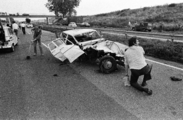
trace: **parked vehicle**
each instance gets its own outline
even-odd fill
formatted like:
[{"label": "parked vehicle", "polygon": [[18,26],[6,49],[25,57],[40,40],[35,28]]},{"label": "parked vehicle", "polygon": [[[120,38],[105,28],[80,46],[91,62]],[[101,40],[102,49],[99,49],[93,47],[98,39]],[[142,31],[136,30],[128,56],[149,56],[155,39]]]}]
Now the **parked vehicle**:
[{"label": "parked vehicle", "polygon": [[53,56],[62,61],[64,61],[67,59],[71,62],[76,61],[74,60],[78,59],[82,61],[86,61],[87,60],[91,62],[95,62],[99,67],[100,71],[104,73],[110,73],[116,70],[117,69],[117,65],[124,65],[124,52],[127,47],[121,43],[108,40],[107,40],[100,35],[99,32],[93,29],[71,29],[73,30],[69,30],[63,31],[58,39],[54,40],[48,44],[48,47]]},{"label": "parked vehicle", "polygon": [[77,27],[76,23],[74,22],[70,22],[68,26],[71,27]]},{"label": "parked vehicle", "polygon": [[[15,46],[18,45],[17,37],[16,36],[10,27],[4,26],[3,27],[5,38],[3,41],[2,37],[3,39],[3,34],[0,34],[1,35],[0,39],[1,37],[0,42],[0,49],[8,49],[12,52],[16,51],[15,50]],[[1,31],[2,33],[2,30]]]},{"label": "parked vehicle", "polygon": [[84,22],[79,25],[82,27],[90,27],[90,24],[88,22]]},{"label": "parked vehicle", "polygon": [[136,23],[132,28],[132,30],[137,31],[150,32],[152,31],[152,27],[149,23],[145,22],[143,23],[138,23],[140,24]]}]

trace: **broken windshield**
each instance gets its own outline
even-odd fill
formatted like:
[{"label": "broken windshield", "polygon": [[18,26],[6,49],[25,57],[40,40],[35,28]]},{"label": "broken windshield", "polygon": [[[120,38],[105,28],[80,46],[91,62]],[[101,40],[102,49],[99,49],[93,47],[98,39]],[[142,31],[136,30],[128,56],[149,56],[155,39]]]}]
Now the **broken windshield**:
[{"label": "broken windshield", "polygon": [[93,32],[89,32],[81,34],[75,36],[75,38],[78,42],[82,42],[87,41],[98,39],[100,38],[100,35],[95,31],[91,31]]}]

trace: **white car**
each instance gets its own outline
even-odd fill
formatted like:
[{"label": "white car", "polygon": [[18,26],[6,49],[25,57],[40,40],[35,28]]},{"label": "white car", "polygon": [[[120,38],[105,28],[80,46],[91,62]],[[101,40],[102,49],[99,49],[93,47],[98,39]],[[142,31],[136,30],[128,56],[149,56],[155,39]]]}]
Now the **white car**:
[{"label": "white car", "polygon": [[74,22],[70,22],[68,26],[71,27],[77,27],[76,23]]},{"label": "white car", "polygon": [[127,46],[118,42],[111,41],[109,40],[105,40],[99,33],[99,32],[93,29],[74,29],[72,30],[67,30],[62,32],[59,39],[53,40],[50,44],[49,42],[48,47],[53,56],[62,61],[65,61],[67,58],[71,63],[75,60],[79,58],[79,59],[84,61],[88,60],[92,62],[96,62],[99,67],[100,71],[104,73],[110,73],[116,70],[117,69],[117,65],[121,65],[124,66],[124,52],[127,47]]},{"label": "white car", "polygon": [[90,24],[88,22],[84,22],[80,24],[82,25],[80,26],[86,27],[90,27]]},{"label": "white car", "polygon": [[16,51],[15,50],[15,46],[19,44],[18,43],[17,36],[16,36],[11,28],[6,26],[3,26],[3,28],[5,35],[5,40],[2,40],[1,38],[0,43],[0,49],[8,49],[12,52]]}]

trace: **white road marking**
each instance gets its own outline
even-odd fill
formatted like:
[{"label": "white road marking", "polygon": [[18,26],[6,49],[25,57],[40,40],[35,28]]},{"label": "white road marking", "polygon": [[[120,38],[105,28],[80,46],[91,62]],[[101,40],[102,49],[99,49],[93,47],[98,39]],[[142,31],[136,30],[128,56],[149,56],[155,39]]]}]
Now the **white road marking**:
[{"label": "white road marking", "polygon": [[45,43],[41,43],[47,48],[48,50],[48,47]]},{"label": "white road marking", "polygon": [[163,63],[152,60],[148,59],[146,59],[147,61],[154,62],[154,63],[166,66],[172,68],[182,71],[183,71],[183,69],[181,68],[170,65]]}]

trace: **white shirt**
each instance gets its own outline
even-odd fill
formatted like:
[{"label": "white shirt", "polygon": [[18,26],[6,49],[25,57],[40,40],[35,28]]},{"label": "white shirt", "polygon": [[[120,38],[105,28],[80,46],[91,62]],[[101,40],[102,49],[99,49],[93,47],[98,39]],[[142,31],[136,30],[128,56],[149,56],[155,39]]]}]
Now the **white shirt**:
[{"label": "white shirt", "polygon": [[125,53],[125,64],[130,66],[128,67],[131,69],[139,69],[137,70],[141,69],[147,65],[144,55],[145,54],[144,49],[140,46],[133,46],[129,47]]},{"label": "white shirt", "polygon": [[25,27],[26,26],[25,23],[21,23],[21,27]]},{"label": "white shirt", "polygon": [[16,23],[13,23],[12,27],[14,31],[16,29],[17,31],[19,27],[18,26]]}]

